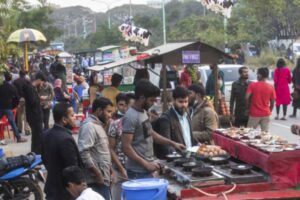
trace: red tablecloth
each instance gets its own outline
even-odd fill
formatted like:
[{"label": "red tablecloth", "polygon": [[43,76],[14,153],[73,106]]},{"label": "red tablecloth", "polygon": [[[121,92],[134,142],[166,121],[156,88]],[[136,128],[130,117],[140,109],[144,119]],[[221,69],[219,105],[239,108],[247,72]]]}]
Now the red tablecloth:
[{"label": "red tablecloth", "polygon": [[300,183],[300,150],[290,151],[285,151],[277,153],[268,153],[261,151],[242,142],[234,140],[221,134],[222,133],[214,132],[213,135],[213,139],[216,145],[220,146],[225,150],[232,156],[238,159],[247,163],[255,166],[261,169],[270,175],[272,182],[276,183],[280,183],[288,187],[293,187]]}]

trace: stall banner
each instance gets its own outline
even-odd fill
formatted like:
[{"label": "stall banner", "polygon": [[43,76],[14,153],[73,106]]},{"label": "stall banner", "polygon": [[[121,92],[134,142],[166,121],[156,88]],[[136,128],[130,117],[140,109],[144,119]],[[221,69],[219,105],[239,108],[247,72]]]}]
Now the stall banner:
[{"label": "stall banner", "polygon": [[201,0],[202,5],[206,7],[207,9],[212,11],[216,13],[220,13],[224,16],[228,18],[232,17],[231,16],[231,11],[233,6],[236,2],[238,0]]},{"label": "stall banner", "polygon": [[200,64],[200,51],[182,51],[182,64]]},{"label": "stall banner", "polygon": [[107,70],[103,72],[103,84],[106,85],[111,85],[111,78],[113,73],[112,70]]},{"label": "stall banner", "polygon": [[114,60],[113,53],[111,52],[106,52],[104,53],[103,54],[103,61],[113,61]]},{"label": "stall banner", "polygon": [[132,24],[123,23],[123,24],[119,26],[119,30],[122,34],[122,35],[126,41],[138,42],[139,43],[145,46],[148,46],[150,37],[151,36],[151,32],[149,30],[131,25]]}]

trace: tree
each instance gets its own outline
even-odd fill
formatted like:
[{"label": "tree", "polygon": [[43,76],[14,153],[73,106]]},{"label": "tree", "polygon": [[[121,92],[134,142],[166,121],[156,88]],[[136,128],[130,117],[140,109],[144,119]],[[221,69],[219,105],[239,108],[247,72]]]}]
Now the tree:
[{"label": "tree", "polygon": [[27,11],[25,11],[21,12],[18,18],[18,26],[23,28],[25,28],[23,27],[36,29],[40,31],[44,34],[47,39],[48,43],[56,38],[62,34],[62,31],[56,28],[53,24],[53,22],[49,17],[52,11],[51,7],[47,6],[41,6],[43,7],[34,8]]}]

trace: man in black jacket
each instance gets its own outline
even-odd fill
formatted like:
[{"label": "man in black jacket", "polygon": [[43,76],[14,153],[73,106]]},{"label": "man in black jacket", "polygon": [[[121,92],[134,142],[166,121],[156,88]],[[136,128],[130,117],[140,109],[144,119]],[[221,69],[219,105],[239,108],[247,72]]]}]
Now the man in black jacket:
[{"label": "man in black jacket", "polygon": [[16,125],[14,115],[12,110],[17,106],[19,99],[19,97],[16,89],[13,85],[9,83],[12,79],[12,75],[8,72],[5,72],[4,77],[5,75],[5,79],[4,84],[0,85],[0,120],[4,115],[7,117],[8,121],[12,128],[14,133],[17,140],[17,142],[26,142],[27,140],[26,138],[22,138]]},{"label": "man in black jacket", "polygon": [[248,79],[249,77],[249,69],[245,66],[244,66],[240,68],[239,69],[240,78],[237,80],[233,82],[231,91],[230,104],[230,113],[234,115],[235,119],[234,125],[237,127],[243,126],[246,127],[248,122],[249,117],[250,116],[245,113],[246,107],[246,100],[245,102],[246,92],[248,87],[250,83]]},{"label": "man in black jacket", "polygon": [[61,79],[62,81],[62,87],[65,92],[67,90],[66,85],[66,67],[60,62],[59,57],[60,56],[56,56],[55,58],[55,62],[51,64],[50,68],[50,72],[54,79],[54,80],[57,79]]},{"label": "man in black jacket", "polygon": [[66,167],[71,166],[76,166],[83,167],[82,163],[76,143],[72,135],[71,129],[75,126],[75,122],[74,113],[73,109],[71,105],[67,103],[60,103],[55,106],[53,110],[53,116],[55,123],[52,129],[46,131],[43,136],[42,143],[42,159],[45,166],[48,172],[47,178],[44,191],[45,191],[47,200],[69,200],[73,199],[64,187],[62,179],[62,172]]},{"label": "man in black jacket", "polygon": [[[192,146],[195,142],[192,136],[191,120],[189,115],[187,111],[188,109],[188,102],[189,92],[186,88],[178,86],[173,92],[173,106],[168,110],[161,115],[153,129],[162,136],[171,140],[177,143],[184,144],[187,148]],[[163,158],[167,155],[175,151],[173,147],[163,145],[159,145],[155,144],[155,153],[158,158]]]},{"label": "man in black jacket", "polygon": [[22,90],[25,99],[26,117],[27,120],[31,129],[32,135],[31,151],[36,153],[39,154],[41,153],[41,137],[43,130],[42,110],[40,104],[40,98],[37,92],[37,88],[41,87],[44,83],[46,80],[46,76],[42,73],[40,72],[36,74],[36,78],[35,79],[32,83],[28,82],[27,82],[23,85]]},{"label": "man in black jacket", "polygon": [[12,82],[14,86],[17,90],[18,94],[20,97],[19,103],[17,109],[17,116],[16,120],[17,122],[17,126],[20,132],[21,132],[24,130],[26,135],[30,135],[30,129],[28,123],[26,119],[25,108],[25,100],[23,90],[23,86],[30,83],[29,79],[26,78],[26,72],[21,70],[19,73],[19,78],[18,78]]}]

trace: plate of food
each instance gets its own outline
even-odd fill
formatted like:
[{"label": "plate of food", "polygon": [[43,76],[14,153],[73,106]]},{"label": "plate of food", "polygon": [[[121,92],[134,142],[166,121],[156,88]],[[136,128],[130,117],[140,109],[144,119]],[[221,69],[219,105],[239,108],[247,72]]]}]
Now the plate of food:
[{"label": "plate of food", "polygon": [[199,147],[197,151],[197,154],[206,158],[211,157],[223,155],[226,155],[227,154],[225,150],[223,150],[220,146],[214,145],[203,145],[199,146]]},{"label": "plate of food", "polygon": [[241,141],[247,144],[251,142],[250,141],[249,139],[242,139]]},{"label": "plate of food", "polygon": [[264,150],[266,150],[267,152],[274,153],[281,152],[284,150],[280,148],[276,148],[270,147],[268,148],[264,148]]},{"label": "plate of food", "polygon": [[285,151],[292,151],[297,149],[292,147],[291,147],[287,147],[282,149]]},{"label": "plate of food", "polygon": [[256,143],[258,144],[252,144],[258,148],[263,148],[261,149],[265,148],[268,148],[269,146],[265,144],[261,143]]}]

